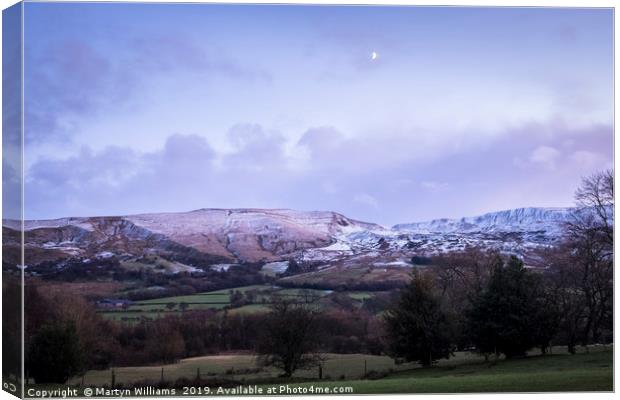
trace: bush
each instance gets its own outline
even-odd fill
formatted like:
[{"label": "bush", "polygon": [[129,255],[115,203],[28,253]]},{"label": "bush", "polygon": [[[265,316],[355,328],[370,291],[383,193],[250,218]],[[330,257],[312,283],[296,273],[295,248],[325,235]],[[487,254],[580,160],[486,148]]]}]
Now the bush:
[{"label": "bush", "polygon": [[83,370],[84,362],[84,355],[81,348],[79,338],[74,324],[70,323],[52,323],[42,327],[32,340],[29,349],[27,361],[29,374],[34,378],[37,384],[50,383],[64,383],[71,377],[76,375]]}]

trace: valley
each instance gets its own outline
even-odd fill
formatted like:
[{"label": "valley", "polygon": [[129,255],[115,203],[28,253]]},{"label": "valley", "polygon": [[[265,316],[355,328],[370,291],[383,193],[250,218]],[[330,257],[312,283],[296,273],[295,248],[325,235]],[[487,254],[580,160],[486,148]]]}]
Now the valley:
[{"label": "valley", "polygon": [[[268,288],[302,288],[326,291],[386,291],[400,287],[407,282],[412,268],[424,268],[424,261],[435,255],[473,248],[492,249],[507,255],[516,255],[531,267],[543,267],[537,253],[561,241],[563,226],[570,220],[572,210],[564,208],[525,208],[485,214],[477,217],[397,224],[389,228],[373,223],[359,221],[334,212],[307,212],[282,209],[203,209],[182,213],[169,213],[106,217],[65,218],[24,221],[26,275],[45,283],[51,290],[68,285],[89,285],[85,295],[91,301],[122,299],[132,302],[172,298],[176,296],[193,296],[255,285]],[[3,224],[4,271],[18,273],[20,236],[19,223],[5,220]],[[110,309],[104,313],[112,318],[152,316],[151,308],[138,303],[124,309],[125,317]],[[227,308],[229,304],[210,305],[179,300],[174,303],[190,303],[182,309],[159,310],[157,315],[200,308]],[[251,302],[243,310],[263,310],[265,306]]]}]

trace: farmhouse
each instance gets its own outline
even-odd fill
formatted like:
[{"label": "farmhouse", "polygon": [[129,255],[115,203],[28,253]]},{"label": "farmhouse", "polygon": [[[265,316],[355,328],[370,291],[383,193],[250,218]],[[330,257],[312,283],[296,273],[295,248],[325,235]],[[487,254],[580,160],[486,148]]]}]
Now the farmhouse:
[{"label": "farmhouse", "polygon": [[125,308],[133,304],[133,302],[129,300],[123,299],[104,299],[97,302],[97,307],[99,308],[112,309],[116,308],[118,309],[122,308]]}]

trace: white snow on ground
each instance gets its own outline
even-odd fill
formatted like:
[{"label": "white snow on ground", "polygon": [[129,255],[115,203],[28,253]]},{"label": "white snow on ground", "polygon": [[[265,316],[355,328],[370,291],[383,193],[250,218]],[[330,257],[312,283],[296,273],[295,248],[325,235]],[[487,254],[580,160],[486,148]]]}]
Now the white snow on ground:
[{"label": "white snow on ground", "polygon": [[140,214],[123,217],[130,221],[153,232],[165,234],[171,236],[193,233],[218,233],[239,232],[243,233],[252,232],[258,233],[263,232],[269,233],[275,231],[290,231],[311,232],[315,234],[331,234],[368,229],[383,229],[378,225],[349,219],[337,213],[326,211],[300,211],[284,209],[201,209],[190,212],[180,213]]},{"label": "white snow on ground", "polygon": [[[429,255],[444,251],[461,250],[468,246],[480,246],[497,249],[505,253],[522,255],[532,253],[534,249],[551,246],[561,239],[563,225],[574,211],[570,209],[538,208],[523,208],[458,219],[442,219],[425,222],[396,225],[390,230],[379,225],[353,220],[334,212],[304,212],[288,210],[237,209],[233,210],[205,209],[186,213],[148,214],[129,216],[110,222],[109,227],[99,218],[67,218],[45,221],[25,221],[25,229],[73,226],[89,230],[96,228],[105,235],[129,235],[131,239],[143,240],[149,232],[162,235],[169,239],[204,252],[228,252],[237,259],[256,259],[279,260],[300,256],[304,261],[320,261],[322,265],[337,265],[359,263],[381,267],[406,267],[412,254]],[[92,258],[123,257],[119,248],[106,246],[107,242],[102,240],[101,246],[95,249],[89,236],[81,237],[84,232],[79,232],[68,241],[54,242],[58,236],[66,239],[67,235],[49,235],[40,246],[45,249],[57,249],[74,256],[82,255]],[[264,269],[280,273],[285,271],[289,264],[283,260],[265,264]],[[118,221],[131,221],[135,227],[117,231]],[[214,264],[211,269],[225,272],[232,264]],[[196,270],[192,267],[175,267],[174,270]],[[4,225],[14,226],[14,222],[3,220]],[[128,258],[141,254],[127,254]],[[252,234],[257,240],[251,241]]]},{"label": "white snow on ground", "polygon": [[560,229],[562,224],[569,221],[574,210],[570,208],[520,208],[489,213],[473,217],[466,217],[458,219],[437,219],[429,221],[395,225],[392,229],[405,232],[413,232],[423,234],[438,233],[507,232],[533,232],[542,230],[555,233]]},{"label": "white snow on ground", "polygon": [[377,262],[373,263],[374,266],[381,267],[391,266],[398,267],[409,267],[413,266],[409,263],[402,260],[396,260],[398,261],[386,262]]},{"label": "white snow on ground", "polygon": [[99,258],[110,258],[114,256],[114,253],[108,251],[104,251],[96,254],[96,257]]},{"label": "white snow on ground", "polygon": [[273,262],[265,264],[262,268],[262,270],[274,272],[272,273],[282,273],[286,271],[289,265],[289,261],[281,261],[277,262]]},{"label": "white snow on ground", "polygon": [[178,262],[174,262],[171,266],[169,272],[173,273],[174,274],[181,272],[185,272],[192,273],[201,271],[201,270],[195,267],[186,265]]},{"label": "white snow on ground", "polygon": [[321,250],[326,251],[351,251],[351,247],[350,244],[343,242],[339,241],[334,243],[329,246],[321,248]]},{"label": "white snow on ground", "polygon": [[[94,229],[91,223],[87,222],[87,218],[74,217],[70,217],[66,218],[62,218],[50,220],[24,220],[24,230],[32,230],[40,228],[58,228],[68,226],[75,226],[88,231],[93,231]],[[3,225],[15,229],[21,229],[21,221],[17,220],[3,220]]]},{"label": "white snow on ground", "polygon": [[237,264],[214,264],[210,265],[210,267],[211,269],[219,272],[226,271],[232,266]]}]

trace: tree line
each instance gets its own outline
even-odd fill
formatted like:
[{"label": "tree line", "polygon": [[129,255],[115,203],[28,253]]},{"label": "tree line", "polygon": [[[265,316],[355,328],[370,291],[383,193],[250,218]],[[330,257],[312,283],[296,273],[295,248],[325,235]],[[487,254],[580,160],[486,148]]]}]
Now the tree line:
[{"label": "tree line", "polygon": [[605,171],[585,178],[576,193],[577,206],[565,228],[563,243],[540,252],[543,268],[526,268],[521,260],[513,256],[507,258],[494,251],[484,251],[473,248],[461,252],[444,254],[433,258],[431,266],[419,271],[414,270],[410,284],[401,291],[400,299],[386,313],[388,353],[395,357],[429,366],[436,360],[449,357],[456,350],[472,350],[484,355],[498,357],[502,354],[509,358],[525,355],[528,350],[538,347],[543,354],[553,345],[565,345],[570,353],[575,353],[577,345],[613,341],[613,171]]},{"label": "tree line", "polygon": [[[360,308],[318,310],[316,297],[309,296],[294,300],[275,296],[269,301],[272,312],[265,314],[239,314],[209,310],[192,310],[155,319],[143,318],[134,324],[103,319],[85,299],[68,293],[46,293],[36,286],[27,284],[25,353],[26,357],[26,375],[38,383],[62,383],[89,370],[121,366],[158,365],[173,363],[183,358],[230,352],[259,352],[272,347],[274,335],[281,322],[286,328],[299,328],[305,315],[312,315],[312,330],[301,343],[304,349],[312,348],[316,344],[321,352],[382,354],[384,350],[381,335],[381,319],[373,313]],[[314,307],[316,312],[305,314],[309,307]],[[284,304],[286,313],[282,317],[280,312]],[[298,361],[295,368],[304,364]]]}]

